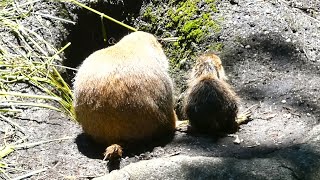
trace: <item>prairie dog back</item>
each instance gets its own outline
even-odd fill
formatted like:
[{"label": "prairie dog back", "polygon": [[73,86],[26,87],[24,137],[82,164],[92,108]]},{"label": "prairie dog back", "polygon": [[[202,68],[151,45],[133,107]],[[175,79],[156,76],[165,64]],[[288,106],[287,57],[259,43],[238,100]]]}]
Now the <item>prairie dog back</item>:
[{"label": "prairie dog back", "polygon": [[87,58],[80,67],[74,82],[74,89],[75,99],[74,103],[77,121],[82,125],[84,131],[95,139],[96,141],[105,143],[108,145],[115,143],[123,145],[148,140],[170,134],[174,132],[176,119],[173,107],[173,92],[172,81],[168,73],[168,61],[164,53],[160,44],[154,36],[145,32],[138,31],[130,34],[124,37],[116,44],[110,47],[96,51]]},{"label": "prairie dog back", "polygon": [[238,110],[238,98],[236,94],[225,80],[227,79],[220,58],[213,54],[207,54],[201,56],[197,59],[190,76],[189,83],[184,102],[184,111],[189,121],[192,128],[199,132],[201,132],[216,135],[222,135],[220,134],[235,132],[239,126],[236,121]]}]

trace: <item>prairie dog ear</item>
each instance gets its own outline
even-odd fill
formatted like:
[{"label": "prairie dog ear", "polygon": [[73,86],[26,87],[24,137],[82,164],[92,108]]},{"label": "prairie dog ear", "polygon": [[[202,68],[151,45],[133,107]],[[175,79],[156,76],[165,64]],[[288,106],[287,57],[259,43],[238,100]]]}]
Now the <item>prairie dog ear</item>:
[{"label": "prairie dog ear", "polygon": [[200,77],[200,75],[209,74],[210,74],[221,80],[225,81],[228,80],[228,77],[227,77],[220,58],[216,55],[212,53],[208,54],[204,54],[198,57],[195,63],[195,65],[192,71],[191,75],[191,79],[193,79],[196,77]]},{"label": "prairie dog ear", "polygon": [[207,55],[209,59],[211,59],[214,65],[218,75],[218,78],[222,80],[228,80],[228,78],[225,73],[224,66],[223,68],[222,62],[220,58],[220,57],[213,53]]},{"label": "prairie dog ear", "polygon": [[217,73],[218,71],[218,78],[222,80],[227,81],[228,79],[227,75],[226,75],[223,67],[222,64],[218,67]]}]

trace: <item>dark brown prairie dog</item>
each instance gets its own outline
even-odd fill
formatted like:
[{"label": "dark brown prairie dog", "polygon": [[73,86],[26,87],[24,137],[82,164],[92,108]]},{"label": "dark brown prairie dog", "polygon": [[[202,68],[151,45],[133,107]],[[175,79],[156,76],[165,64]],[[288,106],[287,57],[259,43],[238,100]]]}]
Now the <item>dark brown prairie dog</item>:
[{"label": "dark brown prairie dog", "polygon": [[[216,55],[212,53],[210,54],[202,55],[197,59],[197,63],[198,65],[193,68],[191,73],[189,77],[189,81],[197,78],[204,74],[208,74],[212,73],[213,69],[216,71],[216,75],[218,79],[224,80],[228,80],[221,62],[220,58]],[[186,115],[183,111],[183,102],[185,98],[185,92],[183,92],[178,98],[176,102],[176,113],[179,119],[186,119]]]},{"label": "dark brown prairie dog", "polygon": [[190,76],[189,83],[184,102],[184,111],[189,121],[191,126],[195,131],[215,135],[220,135],[237,131],[238,127],[237,119],[238,107],[238,98],[236,94],[225,80],[227,79],[220,58],[213,54],[207,54],[201,56],[197,59]]},{"label": "dark brown prairie dog", "polygon": [[[124,37],[116,44],[107,48],[96,51],[87,58],[85,60],[79,68],[74,81],[74,91],[75,99],[74,104],[77,121],[82,125],[83,130],[97,141],[107,145],[116,144],[123,146],[147,141],[174,133],[176,118],[173,107],[173,85],[168,73],[168,61],[164,53],[160,44],[154,36],[145,32],[138,31],[130,34]],[[117,149],[123,151],[119,147],[112,148]]]}]

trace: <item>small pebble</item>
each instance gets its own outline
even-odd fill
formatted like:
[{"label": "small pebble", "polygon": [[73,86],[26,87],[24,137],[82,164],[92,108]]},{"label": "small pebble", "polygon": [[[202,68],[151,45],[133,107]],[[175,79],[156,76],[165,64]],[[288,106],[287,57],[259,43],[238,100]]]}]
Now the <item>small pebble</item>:
[{"label": "small pebble", "polygon": [[235,137],[235,138],[234,142],[233,140],[234,144],[240,144],[243,140],[240,139],[238,135],[233,136]]},{"label": "small pebble", "polygon": [[282,115],[284,116],[284,117],[288,119],[292,117],[293,116],[289,113],[286,113]]}]

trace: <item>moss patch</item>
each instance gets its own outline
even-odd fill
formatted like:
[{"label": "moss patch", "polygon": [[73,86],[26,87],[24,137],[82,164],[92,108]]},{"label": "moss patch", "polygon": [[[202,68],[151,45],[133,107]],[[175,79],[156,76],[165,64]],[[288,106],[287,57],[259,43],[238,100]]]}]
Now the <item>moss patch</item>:
[{"label": "moss patch", "polygon": [[215,35],[220,31],[219,20],[220,18],[216,17],[217,10],[215,0],[166,0],[168,1],[151,0],[151,3],[145,4],[145,8],[141,12],[142,17],[137,26],[141,30],[149,32],[163,38],[170,37],[176,37],[178,41],[167,43],[165,45],[165,50],[171,62],[171,67],[181,69],[181,63],[188,59],[193,59],[194,55],[202,51],[211,50],[218,50],[222,48],[222,44],[214,41]]}]

